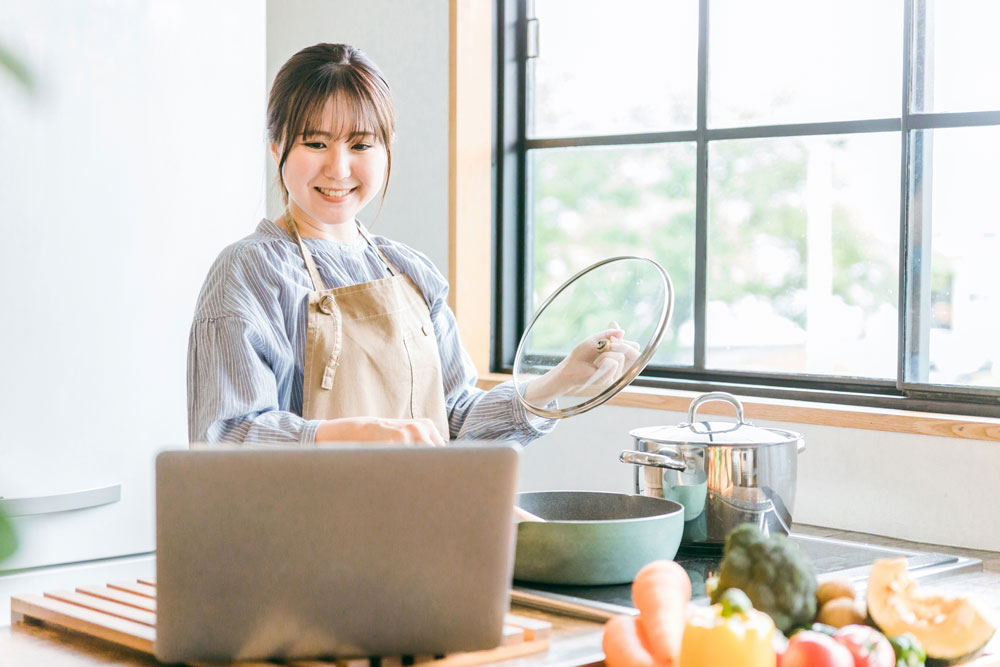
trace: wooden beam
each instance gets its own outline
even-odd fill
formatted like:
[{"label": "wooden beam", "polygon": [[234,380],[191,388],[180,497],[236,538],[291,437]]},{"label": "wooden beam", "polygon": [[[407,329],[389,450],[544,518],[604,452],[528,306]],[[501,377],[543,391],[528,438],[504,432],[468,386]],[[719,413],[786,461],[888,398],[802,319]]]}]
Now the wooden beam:
[{"label": "wooden beam", "polygon": [[451,289],[448,303],[455,313],[463,343],[480,374],[489,370],[491,309],[491,163],[492,111],[491,100],[493,27],[491,3],[480,0],[450,0],[449,169],[449,278]]}]

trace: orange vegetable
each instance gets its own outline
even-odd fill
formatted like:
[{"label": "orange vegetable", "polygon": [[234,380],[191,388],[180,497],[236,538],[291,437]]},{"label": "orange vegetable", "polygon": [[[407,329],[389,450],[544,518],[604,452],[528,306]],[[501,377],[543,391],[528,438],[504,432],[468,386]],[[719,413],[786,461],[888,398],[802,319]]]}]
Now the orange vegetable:
[{"label": "orange vegetable", "polygon": [[609,667],[658,667],[645,645],[642,629],[638,622],[637,617],[620,615],[612,618],[605,623],[602,645],[605,655],[605,664]]},{"label": "orange vegetable", "polygon": [[674,561],[658,560],[645,565],[636,576],[632,586],[632,598],[639,613],[639,623],[648,642],[647,646],[655,661],[668,666],[676,664],[680,653],[685,624],[685,609],[691,598],[691,581],[685,570]]}]

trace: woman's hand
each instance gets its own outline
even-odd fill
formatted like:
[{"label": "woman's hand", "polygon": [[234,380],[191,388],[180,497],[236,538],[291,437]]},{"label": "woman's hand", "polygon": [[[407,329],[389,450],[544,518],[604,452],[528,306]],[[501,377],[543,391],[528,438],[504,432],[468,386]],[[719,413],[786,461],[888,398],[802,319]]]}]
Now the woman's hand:
[{"label": "woman's hand", "polygon": [[419,445],[444,446],[446,442],[432,420],[426,418],[410,419],[400,419],[369,417],[328,419],[318,426],[316,434],[316,442],[375,442],[408,445]]},{"label": "woman's hand", "polygon": [[638,344],[624,339],[624,331],[615,322],[611,322],[608,329],[592,335],[577,344],[566,358],[551,370],[529,383],[525,389],[525,399],[533,405],[544,405],[561,396],[568,394],[599,393],[623,375],[639,356],[640,348]]}]

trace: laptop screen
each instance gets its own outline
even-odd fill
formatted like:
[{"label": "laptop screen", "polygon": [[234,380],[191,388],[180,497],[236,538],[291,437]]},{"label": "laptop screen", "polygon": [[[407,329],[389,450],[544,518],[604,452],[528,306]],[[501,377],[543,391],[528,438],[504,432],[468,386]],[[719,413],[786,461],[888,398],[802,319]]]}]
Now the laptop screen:
[{"label": "laptop screen", "polygon": [[517,448],[494,442],[435,448],[355,445],[315,449],[268,448],[161,452],[157,460],[156,487],[158,617],[155,653],[163,661],[417,654],[435,654],[495,647],[500,641],[504,613],[508,610],[515,535],[513,517],[518,457]]}]

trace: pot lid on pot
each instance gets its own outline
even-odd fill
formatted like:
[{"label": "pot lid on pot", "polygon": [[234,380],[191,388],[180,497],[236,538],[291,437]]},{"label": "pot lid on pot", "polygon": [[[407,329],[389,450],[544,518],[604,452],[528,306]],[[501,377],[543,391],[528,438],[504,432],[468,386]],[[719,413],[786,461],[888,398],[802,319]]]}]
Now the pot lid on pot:
[{"label": "pot lid on pot", "polygon": [[[693,400],[689,408],[686,422],[675,425],[645,427],[632,430],[629,434],[635,438],[668,445],[687,445],[758,446],[784,444],[801,440],[801,435],[791,431],[755,426],[744,418],[743,406],[737,398],[731,394],[723,392],[712,392],[702,395]],[[730,403],[736,410],[737,422],[696,421],[696,413],[698,406],[711,401],[722,401]]]}]

